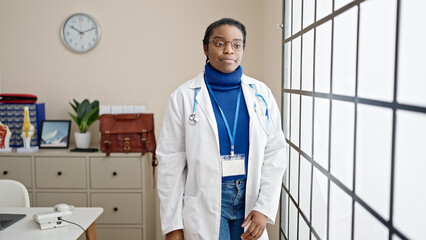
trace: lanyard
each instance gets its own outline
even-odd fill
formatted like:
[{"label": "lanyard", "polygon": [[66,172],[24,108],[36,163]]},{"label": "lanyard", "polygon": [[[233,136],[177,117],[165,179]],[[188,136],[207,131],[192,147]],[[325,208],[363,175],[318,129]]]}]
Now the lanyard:
[{"label": "lanyard", "polygon": [[239,116],[240,105],[241,93],[241,89],[240,87],[237,99],[237,104],[235,114],[234,123],[233,127],[234,125],[232,136],[231,133],[230,128],[227,120],[224,113],[219,105],[219,104],[208,82],[206,80],[206,84],[211,95],[218,108],[223,119],[227,130],[228,135],[230,139],[231,146],[231,150],[230,153],[232,157],[234,154],[234,147],[236,132],[238,116]]}]

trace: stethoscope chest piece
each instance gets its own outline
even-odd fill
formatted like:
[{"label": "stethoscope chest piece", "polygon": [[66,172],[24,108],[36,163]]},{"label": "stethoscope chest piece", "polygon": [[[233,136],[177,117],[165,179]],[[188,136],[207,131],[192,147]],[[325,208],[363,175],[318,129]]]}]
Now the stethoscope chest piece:
[{"label": "stethoscope chest piece", "polygon": [[194,113],[192,113],[189,117],[189,122],[191,125],[195,125],[198,121],[198,116]]}]

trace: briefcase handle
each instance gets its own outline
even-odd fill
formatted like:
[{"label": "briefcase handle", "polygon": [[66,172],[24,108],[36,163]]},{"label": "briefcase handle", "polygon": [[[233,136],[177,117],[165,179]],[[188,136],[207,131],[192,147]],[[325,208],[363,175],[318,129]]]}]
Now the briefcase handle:
[{"label": "briefcase handle", "polygon": [[114,114],[114,119],[121,120],[132,120],[137,119],[141,116],[138,114]]}]

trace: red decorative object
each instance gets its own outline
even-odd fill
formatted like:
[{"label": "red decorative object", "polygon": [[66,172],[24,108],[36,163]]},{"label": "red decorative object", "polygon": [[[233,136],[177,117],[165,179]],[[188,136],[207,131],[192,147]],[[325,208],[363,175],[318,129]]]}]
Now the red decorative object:
[{"label": "red decorative object", "polygon": [[29,94],[0,94],[0,103],[35,103],[37,100],[37,96]]}]

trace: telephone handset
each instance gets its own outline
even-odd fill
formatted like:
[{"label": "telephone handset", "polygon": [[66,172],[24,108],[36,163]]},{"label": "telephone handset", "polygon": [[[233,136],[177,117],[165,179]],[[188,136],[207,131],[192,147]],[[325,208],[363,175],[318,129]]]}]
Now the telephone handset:
[{"label": "telephone handset", "polygon": [[71,211],[75,208],[74,207],[73,205],[70,205],[62,203],[60,204],[58,204],[54,206],[54,211],[59,212]]},{"label": "telephone handset", "polygon": [[42,230],[66,226],[69,222],[61,220],[68,220],[72,214],[72,210],[74,210],[74,206],[65,204],[61,203],[63,204],[58,204],[53,207],[53,211],[51,212],[47,212],[35,214],[33,217],[34,221],[38,222],[39,223]]}]

